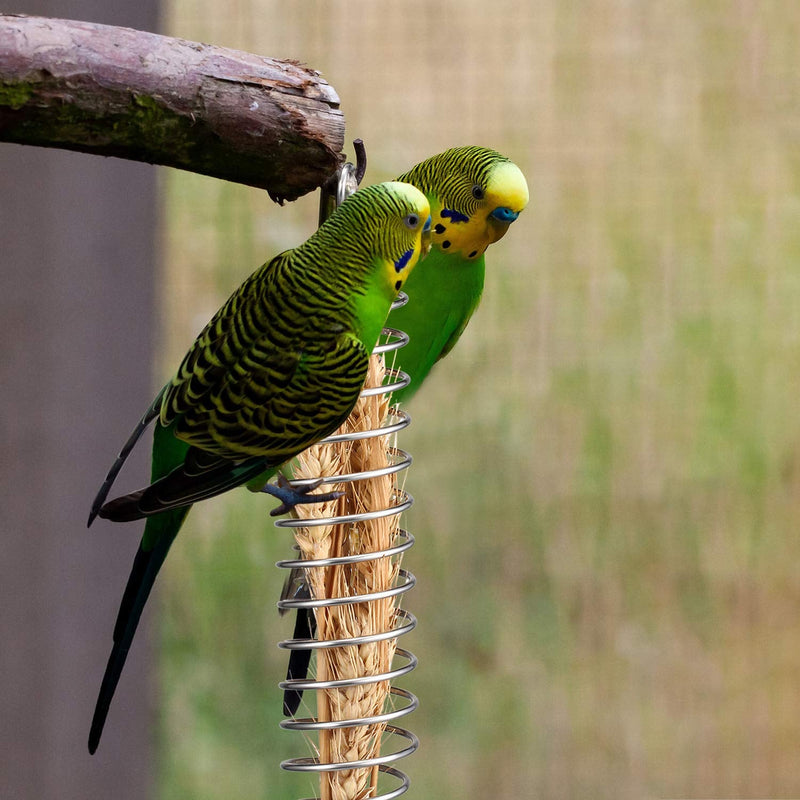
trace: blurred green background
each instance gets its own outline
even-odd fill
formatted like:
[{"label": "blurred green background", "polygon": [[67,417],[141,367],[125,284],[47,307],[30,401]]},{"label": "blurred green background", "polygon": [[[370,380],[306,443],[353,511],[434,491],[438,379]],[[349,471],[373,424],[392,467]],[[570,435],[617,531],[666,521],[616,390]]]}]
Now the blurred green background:
[{"label": "blurred green background", "polygon": [[[485,300],[458,347],[411,406],[415,423],[399,442],[416,457],[406,485],[417,501],[406,522],[418,541],[404,562],[420,580],[406,603],[421,622],[406,643],[420,658],[420,667],[400,684],[419,694],[422,708],[407,721],[423,742],[419,753],[405,762],[415,798],[800,797],[800,542],[800,415],[796,414],[800,361],[800,3],[745,0],[462,2],[418,2],[232,0],[225,8],[205,0],[172,0],[165,33],[305,62],[321,71],[340,95],[350,138],[363,137],[370,160],[368,183],[391,178],[426,156],[460,143],[485,144],[512,156],[529,178],[532,202],[504,241],[490,249]],[[289,552],[289,535],[273,528],[263,499],[238,492],[195,510],[167,565],[160,589],[162,605],[160,796],[165,799],[302,798],[314,792],[313,781],[282,773],[280,759],[310,752],[302,737],[278,729],[284,657],[274,643],[292,632],[274,608],[283,577],[272,563]],[[280,209],[257,191],[187,174],[165,172],[163,355],[158,378],[167,376],[200,327],[239,281],[266,258],[303,240],[315,227],[315,196]]]}]

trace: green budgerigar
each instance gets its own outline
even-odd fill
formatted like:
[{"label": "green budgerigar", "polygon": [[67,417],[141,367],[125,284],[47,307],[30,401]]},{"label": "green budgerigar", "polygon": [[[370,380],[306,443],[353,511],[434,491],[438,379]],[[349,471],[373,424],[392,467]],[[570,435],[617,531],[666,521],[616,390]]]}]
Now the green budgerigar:
[{"label": "green budgerigar", "polygon": [[[478,146],[464,146],[451,149],[422,161],[397,179],[414,185],[425,194],[431,205],[432,225],[432,245],[429,253],[416,267],[403,289],[409,298],[409,303],[390,312],[387,324],[409,335],[409,343],[397,353],[395,365],[408,374],[411,380],[408,386],[395,392],[392,399],[407,402],[420,387],[436,362],[451,352],[479,303],[484,286],[485,252],[489,245],[502,238],[527,204],[529,196],[526,180],[518,166],[494,150]],[[304,679],[307,673],[311,649],[291,650],[287,679]],[[312,612],[298,611],[294,638],[311,638],[315,627]],[[302,691],[288,690],[284,694],[284,712],[289,716],[297,711]],[[286,586],[302,593],[308,590],[302,582],[291,578]]]},{"label": "green budgerigar", "polygon": [[[93,504],[89,525],[97,515],[116,522],[147,518],[145,529],[121,603],[113,635],[113,646],[102,683],[89,736],[89,752],[96,751],[112,698],[143,609],[158,572],[192,504],[241,485],[259,491],[287,460],[334,431],[351,412],[365,380],[369,358],[393,301],[430,241],[430,209],[426,196],[409,184],[390,182],[357,191],[305,243],[272,259],[249,277],[214,316],[190,348],[175,376],[157,395],[121,452]],[[105,503],[116,474],[142,432],[150,422],[155,422],[151,486]],[[289,505],[304,498],[283,498]]]},{"label": "green budgerigar", "polygon": [[529,194],[526,181],[518,165],[493,150],[476,145],[453,148],[423,161],[396,179],[414,185],[425,194],[431,205],[432,227],[432,244],[429,254],[422,260],[403,289],[410,299],[406,306],[391,311],[387,324],[408,334],[411,340],[397,354],[397,365],[411,377],[411,384],[393,395],[395,401],[408,401],[422,384],[435,363],[451,351],[466,327],[480,300],[484,284],[486,248],[502,238],[528,203]]}]

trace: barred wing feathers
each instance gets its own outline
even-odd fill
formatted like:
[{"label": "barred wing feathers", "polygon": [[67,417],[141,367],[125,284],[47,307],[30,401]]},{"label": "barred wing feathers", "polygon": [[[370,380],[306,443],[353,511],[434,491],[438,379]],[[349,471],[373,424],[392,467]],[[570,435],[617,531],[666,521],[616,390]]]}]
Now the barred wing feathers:
[{"label": "barred wing feathers", "polygon": [[313,281],[311,273],[295,268],[292,251],[282,254],[254,273],[216,314],[196,340],[164,394],[158,423],[174,436],[190,445],[184,463],[149,487],[105,504],[100,516],[123,522],[181,507],[224,492],[280,465],[307,447],[333,432],[354,406],[366,374],[369,352],[356,334],[341,301],[329,287]]},{"label": "barred wing feathers", "polygon": [[314,281],[309,272],[292,267],[292,253],[282,254],[257,272],[222,307],[193,345],[165,394],[161,412],[161,425],[172,426],[177,438],[222,458],[240,459],[244,456],[267,456],[269,464],[278,465],[334,429],[350,411],[366,374],[369,353],[356,335],[339,298],[330,296],[330,287]]}]

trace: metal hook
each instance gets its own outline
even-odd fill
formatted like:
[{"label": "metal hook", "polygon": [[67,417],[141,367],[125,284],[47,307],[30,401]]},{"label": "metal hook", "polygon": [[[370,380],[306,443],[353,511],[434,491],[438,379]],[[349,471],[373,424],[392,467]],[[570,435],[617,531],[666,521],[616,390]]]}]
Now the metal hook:
[{"label": "metal hook", "polygon": [[337,208],[340,205],[352,194],[358,189],[358,182],[356,179],[356,169],[352,163],[348,162],[340,168],[335,198]]},{"label": "metal hook", "polygon": [[323,224],[327,219],[344,200],[356,191],[366,171],[367,163],[365,146],[362,139],[356,139],[353,143],[356,159],[356,166],[349,162],[344,163],[336,173],[325,183],[321,189],[319,213],[319,225]]},{"label": "metal hook", "polygon": [[356,157],[356,168],[355,177],[357,185],[359,186],[366,172],[367,166],[367,159],[365,146],[363,140],[359,138],[353,141],[353,145]]}]

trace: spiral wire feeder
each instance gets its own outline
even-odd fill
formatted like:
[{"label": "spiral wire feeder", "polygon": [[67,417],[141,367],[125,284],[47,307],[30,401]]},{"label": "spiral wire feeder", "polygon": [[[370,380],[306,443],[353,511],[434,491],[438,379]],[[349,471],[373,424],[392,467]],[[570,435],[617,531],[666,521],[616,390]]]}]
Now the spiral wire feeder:
[{"label": "spiral wire feeder", "polygon": [[[280,766],[286,770],[305,773],[331,773],[344,770],[372,770],[372,782],[351,796],[384,800],[399,797],[409,789],[409,778],[392,764],[414,752],[419,744],[417,736],[394,723],[416,710],[419,701],[411,692],[388,684],[415,669],[418,660],[410,651],[394,646],[393,641],[414,629],[417,620],[409,611],[392,605],[390,629],[364,635],[321,640],[315,638],[283,640],[277,646],[287,650],[310,650],[319,652],[335,648],[358,647],[379,642],[390,642],[389,669],[372,674],[351,676],[333,680],[289,679],[280,683],[280,689],[317,692],[317,717],[293,718],[280,722],[282,728],[325,736],[324,731],[379,725],[377,755],[355,760],[321,762],[320,757],[299,757],[283,761]],[[393,598],[397,601],[416,584],[413,573],[399,567],[397,561],[414,543],[414,536],[398,526],[390,547],[325,558],[294,558],[277,562],[278,567],[307,575],[310,569],[335,568],[387,559],[394,567],[394,584],[383,590],[351,594],[341,597],[285,597],[277,603],[281,611],[317,612],[345,605],[372,603]],[[320,692],[366,686],[383,682],[388,686],[382,712],[342,719],[319,721]],[[412,505],[414,499],[398,485],[396,479],[386,508],[370,508],[361,512],[331,516],[281,519],[275,522],[278,527],[292,529],[342,525],[349,526],[368,521],[398,516]],[[387,450],[387,464],[381,468],[321,476],[321,485],[350,484],[402,473],[411,465],[410,453],[391,445]],[[396,434],[411,423],[410,415],[398,408],[390,408],[379,428],[333,434],[321,443],[351,442]],[[408,385],[410,376],[397,369],[387,368],[381,384],[362,390],[361,397],[384,396]],[[363,173],[363,152],[357,147],[360,169],[344,164],[335,187],[337,205],[352,191]],[[386,354],[393,354],[408,342],[407,334],[385,327],[380,342],[372,352],[390,361]],[[377,772],[394,779],[400,785],[382,794],[377,794]],[[392,307],[400,307],[408,301],[402,292]],[[387,741],[393,746],[390,753],[379,752]],[[292,480],[296,487],[310,481]],[[321,208],[327,200],[323,192]]]}]

